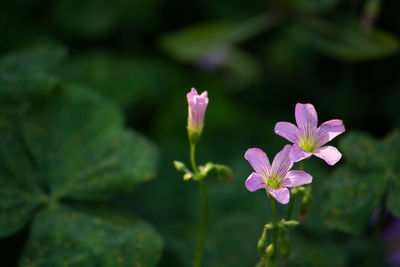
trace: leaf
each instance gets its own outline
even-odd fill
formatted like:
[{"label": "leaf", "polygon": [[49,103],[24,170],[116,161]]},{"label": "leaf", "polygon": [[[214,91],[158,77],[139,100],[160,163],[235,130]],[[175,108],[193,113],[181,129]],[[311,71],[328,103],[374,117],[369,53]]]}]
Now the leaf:
[{"label": "leaf", "polygon": [[27,156],[26,149],[21,142],[20,136],[18,136],[17,131],[12,123],[4,118],[0,118],[0,125],[0,200],[0,237],[5,237],[15,233],[26,225],[33,212],[43,200],[42,196],[39,192],[39,186],[38,179],[34,173],[32,173],[33,167],[31,159]]},{"label": "leaf", "polygon": [[[27,90],[21,86],[21,101],[31,104],[28,96],[38,100],[28,112],[0,112],[0,172],[0,237],[9,236],[24,227],[33,218],[32,238],[28,242],[25,259],[20,265],[58,266],[62,263],[81,266],[113,266],[117,264],[129,266],[154,266],[159,259],[161,247],[160,238],[151,227],[135,219],[125,217],[110,209],[104,210],[98,207],[84,209],[79,207],[79,213],[71,208],[59,206],[61,201],[67,205],[77,208],[72,199],[98,200],[131,190],[134,186],[153,177],[155,173],[156,150],[144,137],[122,128],[122,114],[116,107],[93,92],[82,87],[73,85],[62,85],[45,98],[42,89],[38,87]],[[42,74],[47,77],[47,67],[30,67],[27,57],[27,67],[16,65],[15,78],[25,81],[26,77],[37,77]],[[17,82],[9,82],[13,87]],[[59,240],[64,241],[60,247]],[[14,66],[11,59],[9,65]]]},{"label": "leaf", "polygon": [[0,239],[11,235],[22,229],[26,225],[36,209],[44,201],[40,193],[23,187],[19,184],[14,182],[14,178],[9,176],[4,176],[4,174],[0,174],[0,197],[1,201],[0,206]]},{"label": "leaf", "polygon": [[162,246],[162,241],[152,227],[142,221],[121,214],[113,209],[106,209],[98,207],[77,207],[77,209],[56,204],[43,210],[34,220],[29,241],[23,252],[20,263],[21,266],[150,266],[155,266],[159,259]]},{"label": "leaf", "polygon": [[13,109],[35,102],[50,95],[58,89],[60,85],[59,79],[51,73],[60,61],[65,56],[65,49],[61,47],[38,47],[32,49],[19,51],[7,54],[0,59],[0,103],[2,108]]},{"label": "leaf", "polygon": [[353,131],[348,133],[340,139],[340,149],[343,153],[344,159],[349,161],[356,166],[361,169],[366,171],[371,170],[380,170],[385,160],[384,155],[384,151],[385,147],[383,143],[375,139],[366,133]]},{"label": "leaf", "polygon": [[232,23],[223,21],[215,22],[210,22],[194,25],[169,34],[162,39],[162,47],[174,57],[183,61],[196,61],[214,53],[217,51],[225,50],[229,51],[233,45],[246,40],[273,25],[280,19],[281,14],[269,13],[265,15],[259,16],[242,23]]},{"label": "leaf", "polygon": [[64,192],[65,197],[70,197],[76,199],[91,199],[106,198],[115,194],[115,192],[121,193],[125,192],[129,192],[137,185],[143,182],[148,181],[155,176],[156,152],[155,148],[146,140],[137,134],[127,131],[119,131],[104,145],[94,153],[92,158],[87,159],[87,167],[80,172],[70,184],[60,188],[60,190],[55,192]]},{"label": "leaf", "polygon": [[112,2],[105,0],[60,0],[51,5],[52,22],[57,26],[57,29],[70,36],[82,40],[90,40],[103,38],[118,31],[122,28],[124,32],[130,32],[136,28],[141,30],[146,29],[156,23],[158,18],[155,9],[159,8],[160,0],[137,1],[123,0],[116,0]]},{"label": "leaf", "polygon": [[73,86],[65,89],[64,93],[33,114],[24,124],[24,133],[32,152],[49,184],[50,191],[58,198],[65,196],[75,197],[79,199],[104,198],[111,196],[116,192],[124,192],[131,189],[137,184],[148,180],[154,176],[156,156],[154,147],[137,134],[120,130],[122,119],[120,112],[111,104],[91,92],[79,87]]},{"label": "leaf", "polygon": [[66,49],[61,46],[39,46],[31,48],[17,51],[9,53],[3,56],[0,60],[0,72],[26,72],[24,73],[50,72],[54,71],[54,67],[58,66],[61,60],[65,59],[66,53]]},{"label": "leaf", "polygon": [[324,52],[334,57],[349,61],[362,61],[380,58],[392,55],[397,53],[399,49],[399,42],[397,38],[391,34],[378,29],[373,29],[369,32],[364,31],[359,24],[355,22],[337,23],[315,19],[309,19],[305,22],[308,28],[305,33],[309,40],[309,43]]},{"label": "leaf", "polygon": [[[148,99],[158,98],[168,88],[175,88],[177,84],[172,84],[177,80],[175,66],[157,58],[131,57],[121,57],[115,56],[111,53],[102,51],[87,53],[74,57],[67,61],[63,70],[63,78],[86,85],[91,88],[99,92],[104,96],[123,107],[133,104],[139,105]],[[178,77],[181,78],[181,72]]]},{"label": "leaf", "polygon": [[342,167],[335,172],[330,183],[328,189],[330,193],[323,209],[323,214],[326,225],[330,228],[337,229],[347,232],[356,233],[361,233],[364,229],[365,225],[369,220],[370,216],[374,210],[380,203],[385,192],[387,184],[387,180],[383,173],[378,172],[361,175],[357,173],[349,168]]}]

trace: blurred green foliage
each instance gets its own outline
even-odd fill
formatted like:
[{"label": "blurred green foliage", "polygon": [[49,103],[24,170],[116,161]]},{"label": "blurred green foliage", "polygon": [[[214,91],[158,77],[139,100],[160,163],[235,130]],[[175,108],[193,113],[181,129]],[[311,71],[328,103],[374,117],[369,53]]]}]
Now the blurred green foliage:
[{"label": "blurred green foliage", "polygon": [[[161,239],[152,227],[143,222],[118,213],[102,211],[89,205],[89,209],[80,211],[68,207],[71,201],[103,200],[120,193],[131,191],[137,185],[154,177],[157,157],[156,149],[142,136],[122,128],[122,115],[116,107],[91,91],[78,86],[66,85],[56,81],[53,75],[47,76],[46,72],[56,61],[54,57],[60,55],[60,49],[48,50],[39,49],[6,56],[0,61],[2,101],[13,105],[1,119],[0,135],[2,139],[0,150],[1,163],[0,188],[1,206],[0,233],[1,237],[6,237],[20,230],[33,219],[33,224],[28,242],[20,260],[20,266],[97,265],[114,265],[124,262],[131,266],[154,266],[158,261],[162,245]],[[25,83],[30,85],[27,89]]]},{"label": "blurred green foliage", "polygon": [[[252,266],[259,258],[256,245],[264,224],[272,217],[263,192],[249,193],[243,183],[252,170],[242,156],[248,147],[261,147],[271,158],[286,143],[272,132],[277,121],[294,121],[294,107],[297,102],[314,103],[321,121],[336,118],[343,119],[348,132],[339,137],[343,159],[334,168],[328,168],[318,159],[309,159],[305,169],[313,175],[313,208],[304,224],[288,232],[293,248],[287,266],[362,266],[369,251],[370,219],[372,211],[380,204],[387,185],[387,205],[392,213],[398,215],[398,178],[387,178],[391,169],[396,173],[395,163],[389,168],[379,161],[392,161],[397,147],[379,139],[400,125],[398,106],[400,95],[398,40],[400,29],[397,11],[400,7],[398,1],[381,1],[381,8],[370,30],[364,27],[366,1],[360,0],[273,0],[171,1],[86,0],[80,1],[16,0],[0,2],[0,51],[3,55],[0,65],[0,134],[1,212],[0,223],[2,266],[37,264],[59,266],[66,262],[78,266],[117,264],[131,266],[136,263],[164,266],[191,266],[196,242],[200,206],[199,195],[195,185],[183,182],[170,163],[174,160],[188,158],[188,145],[186,131],[187,109],[185,95],[192,86],[209,92],[210,102],[206,116],[204,133],[198,149],[199,165],[209,161],[227,164],[233,168],[235,181],[231,184],[208,179],[210,207],[210,230],[206,246],[204,266]],[[358,144],[364,137],[352,130],[370,133],[365,142],[378,150],[369,158],[366,148]],[[157,157],[154,146],[158,148],[160,161],[157,179],[142,183],[155,175],[154,163]],[[379,251],[376,264],[386,266],[384,251]],[[48,197],[53,190],[60,193],[57,201]],[[138,219],[136,215],[153,224],[160,236],[149,225]],[[24,49],[18,53],[6,54],[14,49]],[[152,146],[142,134],[154,141]],[[286,207],[279,206],[283,216]]]},{"label": "blurred green foliage", "polygon": [[394,216],[400,216],[399,208],[400,194],[400,175],[398,167],[398,162],[400,155],[400,135],[397,131],[391,135],[384,141],[377,140],[363,133],[352,132],[347,134],[342,140],[340,147],[348,159],[348,163],[336,170],[333,176],[333,181],[329,188],[329,199],[326,201],[324,213],[326,224],[330,227],[353,233],[361,233],[369,222],[373,211],[379,207],[385,206]]}]

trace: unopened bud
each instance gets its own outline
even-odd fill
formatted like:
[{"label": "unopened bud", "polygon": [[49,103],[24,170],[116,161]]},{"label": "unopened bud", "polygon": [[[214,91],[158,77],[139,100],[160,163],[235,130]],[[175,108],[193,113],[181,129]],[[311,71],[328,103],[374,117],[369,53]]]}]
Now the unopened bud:
[{"label": "unopened bud", "polygon": [[269,258],[273,256],[275,250],[274,248],[274,244],[270,244],[267,248],[266,250],[266,254],[267,258]]},{"label": "unopened bud", "polygon": [[187,95],[187,99],[189,108],[188,121],[188,125],[187,127],[188,131],[189,139],[192,144],[196,144],[199,140],[204,126],[204,117],[205,113],[209,100],[207,91],[205,91],[199,96],[195,88],[191,88],[193,89]]},{"label": "unopened bud", "polygon": [[184,177],[183,175],[183,180],[186,181],[188,181],[192,179],[193,178],[193,174],[189,172],[187,173],[185,173]]},{"label": "unopened bud", "polygon": [[173,163],[176,169],[181,172],[188,172],[188,170],[185,164],[179,161],[173,161]]}]

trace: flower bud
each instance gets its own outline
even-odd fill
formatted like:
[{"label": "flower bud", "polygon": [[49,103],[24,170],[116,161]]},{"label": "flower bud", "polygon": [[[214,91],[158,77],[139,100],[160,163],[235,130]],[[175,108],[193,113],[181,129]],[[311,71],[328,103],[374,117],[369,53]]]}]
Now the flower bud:
[{"label": "flower bud", "polygon": [[179,161],[173,161],[173,163],[176,169],[181,172],[189,172],[189,171],[185,164]]},{"label": "flower bud", "polygon": [[209,100],[207,91],[205,91],[199,96],[195,88],[192,88],[191,92],[187,93],[188,107],[188,124],[187,128],[188,128],[189,139],[192,144],[196,144],[199,140],[204,126],[204,117],[205,113]]},{"label": "flower bud", "polygon": [[192,179],[193,179],[193,174],[190,172],[188,172],[184,174],[183,179],[184,181],[188,181]]},{"label": "flower bud", "polygon": [[271,258],[273,255],[275,250],[274,245],[275,244],[271,244],[267,247],[266,252],[266,254],[267,258]]}]

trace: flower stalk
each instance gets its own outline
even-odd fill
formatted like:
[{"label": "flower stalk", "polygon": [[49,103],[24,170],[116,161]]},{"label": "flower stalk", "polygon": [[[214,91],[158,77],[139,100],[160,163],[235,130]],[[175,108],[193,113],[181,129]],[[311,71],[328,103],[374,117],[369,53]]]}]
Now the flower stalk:
[{"label": "flower stalk", "polygon": [[[269,259],[269,266],[273,267],[274,265],[275,267],[276,252],[278,248],[278,230],[279,232],[278,226],[276,209],[275,200],[272,196],[269,196],[271,205],[271,208],[273,216],[273,236],[272,243],[274,250],[271,257]],[[268,191],[265,193],[269,194]]]},{"label": "flower stalk", "polygon": [[202,216],[200,232],[195,257],[193,262],[195,267],[200,267],[202,264],[208,225],[208,208],[207,191],[205,182],[205,178],[211,170],[216,170],[218,176],[224,180],[232,180],[232,170],[225,165],[209,162],[201,166],[197,166],[195,157],[196,147],[201,137],[204,126],[204,117],[209,100],[207,91],[205,91],[199,95],[196,90],[193,88],[187,95],[188,107],[188,121],[187,128],[190,146],[190,163],[193,170],[189,170],[183,162],[175,161],[173,163],[176,169],[180,172],[184,173],[183,178],[184,181],[188,181],[193,180],[198,182],[201,200],[202,212]]}]

